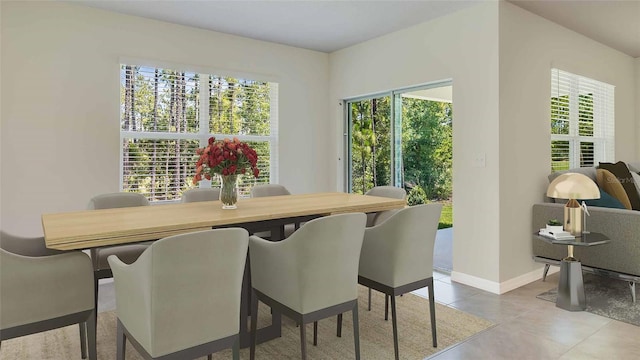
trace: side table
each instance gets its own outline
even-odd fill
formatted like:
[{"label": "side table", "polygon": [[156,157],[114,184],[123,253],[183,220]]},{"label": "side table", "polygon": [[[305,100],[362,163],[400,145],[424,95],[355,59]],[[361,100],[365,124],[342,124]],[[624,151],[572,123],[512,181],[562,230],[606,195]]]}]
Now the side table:
[{"label": "side table", "polygon": [[558,240],[548,237],[536,234],[533,236],[537,239],[553,244],[567,245],[568,256],[563,259],[560,264],[560,278],[558,286],[558,290],[556,306],[563,309],[571,311],[581,311],[586,310],[586,302],[582,272],[582,266],[579,260],[573,257],[574,246],[594,246],[609,243],[611,240],[601,233],[583,233],[582,236],[569,240]]}]

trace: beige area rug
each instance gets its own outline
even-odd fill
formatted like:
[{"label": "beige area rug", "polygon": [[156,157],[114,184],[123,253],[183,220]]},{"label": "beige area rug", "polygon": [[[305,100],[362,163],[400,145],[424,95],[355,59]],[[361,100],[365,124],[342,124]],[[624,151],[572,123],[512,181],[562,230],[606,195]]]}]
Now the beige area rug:
[{"label": "beige area rug", "polygon": [[[475,334],[493,326],[491,322],[446,306],[436,303],[436,317],[438,341],[438,348],[432,348],[430,319],[428,300],[412,294],[397,297],[399,348],[401,359],[422,359],[462,341]],[[59,360],[80,359],[78,325],[9,340],[3,342],[0,351],[0,360],[38,360],[42,359]],[[367,311],[367,289],[361,286],[359,296],[359,311],[361,358],[365,360],[372,359],[394,359],[392,327],[391,321],[384,321],[384,295],[374,291],[372,298],[372,311]],[[319,322],[318,331],[318,346],[313,346],[313,324],[307,324],[307,343],[308,359],[354,359],[352,316],[347,312],[343,318],[343,330],[341,338],[336,337],[336,316]],[[259,345],[256,351],[256,359],[300,359],[299,329],[290,319],[283,317],[282,337]],[[114,311],[98,314],[98,340],[97,347],[99,360],[115,360],[116,344],[116,316]],[[127,341],[126,360],[143,359]],[[269,309],[261,304],[259,321],[269,321]],[[231,351],[227,350],[214,355],[214,360],[231,359]],[[241,349],[241,359],[249,359],[249,349]]]}]

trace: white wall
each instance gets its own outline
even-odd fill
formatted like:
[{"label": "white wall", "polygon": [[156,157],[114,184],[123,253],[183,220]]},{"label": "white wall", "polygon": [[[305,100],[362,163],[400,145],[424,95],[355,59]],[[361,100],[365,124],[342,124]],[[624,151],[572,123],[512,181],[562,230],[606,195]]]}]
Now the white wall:
[{"label": "white wall", "polygon": [[[640,57],[635,60],[636,66],[635,64],[636,84],[635,88],[636,94],[635,102],[636,104],[636,139],[640,139]],[[636,154],[635,158],[640,160],[640,141],[636,141]]]},{"label": "white wall", "polygon": [[[498,282],[499,226],[498,139],[498,3],[485,3],[333,53],[330,57],[330,83],[331,133],[337,142],[332,158],[334,188],[343,190],[343,163],[337,159],[342,157],[343,108],[337,103],[342,99],[375,92],[448,79],[453,79],[453,168],[454,248],[454,278],[464,281],[477,280]],[[477,153],[486,154],[486,168],[474,167],[472,161]]]},{"label": "white wall", "polygon": [[634,66],[633,58],[594,41],[506,2],[501,2],[500,7],[500,224],[500,282],[505,281],[527,273],[539,267],[531,262],[531,204],[541,201],[546,189],[550,163],[550,128],[549,119],[550,69],[555,67],[614,85],[615,89],[615,160],[636,160],[636,138]]},{"label": "white wall", "polygon": [[[342,157],[343,109],[337,105],[341,99],[445,79],[453,79],[454,126],[453,139],[454,238],[452,279],[498,293],[505,292],[540,277],[539,266],[531,260],[531,205],[541,201],[546,187],[550,161],[550,135],[549,114],[550,68],[557,67],[612,84],[616,86],[616,159],[635,160],[637,148],[635,110],[635,59],[505,2],[483,4],[333,53],[330,58],[330,105],[333,110],[332,133],[340,141],[336,146],[335,159]],[[342,161],[335,161],[335,187],[341,190],[344,173]],[[486,154],[486,168],[474,167],[473,159],[478,154]]]},{"label": "white wall", "polygon": [[230,71],[268,77],[279,82],[280,182],[296,193],[329,190],[331,182],[326,177],[328,162],[324,152],[330,135],[325,125],[328,114],[328,54],[321,53],[74,5],[49,2],[2,2],[1,26],[2,116],[1,160],[2,174],[1,203],[3,230],[29,235],[41,234],[40,215],[44,213],[84,209],[89,198],[96,194],[119,190],[119,57],[131,57],[206,67],[223,72]]}]

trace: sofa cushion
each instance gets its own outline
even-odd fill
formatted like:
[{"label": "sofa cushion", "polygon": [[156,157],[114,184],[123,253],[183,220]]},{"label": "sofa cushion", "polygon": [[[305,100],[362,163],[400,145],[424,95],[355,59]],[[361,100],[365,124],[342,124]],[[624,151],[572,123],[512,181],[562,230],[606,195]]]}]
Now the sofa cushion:
[{"label": "sofa cushion", "polygon": [[[640,197],[634,184],[633,178],[626,164],[621,161],[619,161],[614,164],[601,162],[599,164],[599,168],[607,170],[614,174],[619,181],[622,185],[627,195],[633,210],[640,210]],[[615,197],[615,195],[610,193],[612,195]]]},{"label": "sofa cushion", "polygon": [[584,202],[587,206],[614,208],[625,209],[625,206],[617,199],[600,188],[600,199],[593,199],[579,200],[580,203]]},{"label": "sofa cushion", "polygon": [[599,188],[616,199],[621,202],[625,209],[631,210],[632,208],[629,198],[624,188],[616,176],[609,171],[605,169],[597,169],[596,174],[596,182]]}]

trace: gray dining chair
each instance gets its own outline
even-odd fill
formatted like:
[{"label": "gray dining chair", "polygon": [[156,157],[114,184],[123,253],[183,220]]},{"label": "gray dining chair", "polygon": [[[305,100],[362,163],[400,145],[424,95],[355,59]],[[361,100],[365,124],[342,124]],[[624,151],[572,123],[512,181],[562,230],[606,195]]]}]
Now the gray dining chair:
[{"label": "gray dining chair", "polygon": [[207,201],[218,201],[220,196],[220,187],[214,187],[212,188],[195,188],[187,190],[182,193],[182,197],[181,201],[184,203],[196,202]]},{"label": "gray dining chair", "polygon": [[[117,255],[124,263],[133,263],[150,244],[133,244],[94,248],[90,249],[90,253],[93,264],[94,275],[95,306],[97,310],[98,299],[99,279],[112,278],[112,273],[107,258],[112,255]],[[150,206],[149,202],[144,195],[138,193],[120,192],[114,193],[107,193],[95,196],[89,202],[87,206],[87,210],[94,210],[144,206]]]},{"label": "gray dining chair", "polygon": [[357,273],[359,260],[366,220],[364,213],[351,213],[324,217],[309,221],[288,238],[278,242],[271,242],[255,236],[251,236],[249,246],[252,289],[251,304],[251,314],[255,314],[251,319],[251,339],[250,360],[255,359],[258,300],[271,307],[273,311],[281,313],[289,317],[299,324],[302,359],[306,359],[306,324],[314,322],[314,345],[317,345],[317,321],[327,317],[351,311],[353,316],[355,354],[356,359],[360,359],[358,312],[357,300],[358,296]]},{"label": "gray dining chair", "polygon": [[[383,197],[397,199],[406,199],[406,192],[404,188],[389,186],[376,186],[365,193],[365,195]],[[367,227],[370,227],[382,222],[397,212],[398,209],[394,210],[390,210],[371,213],[367,213]],[[367,310],[371,312],[371,301],[372,291],[370,287],[368,290],[368,301]]]},{"label": "gray dining chair", "polygon": [[[283,185],[277,184],[258,184],[253,186],[249,195],[253,198],[265,197],[274,196],[281,196],[292,195]],[[299,229],[301,224],[298,222],[291,224],[286,224],[279,230],[284,238],[288,237],[298,229]],[[253,235],[263,238],[272,239],[272,231],[264,231],[262,232],[258,232]]]},{"label": "gray dining chair", "polygon": [[[399,187],[389,186],[376,186],[371,189],[364,194],[366,195],[382,197],[397,199],[406,199],[406,193],[405,189]],[[375,224],[383,221],[398,210],[388,210],[386,211],[376,212],[367,214],[367,227],[375,226]]]},{"label": "gray dining chair", "polygon": [[0,342],[6,340],[30,334],[59,328],[79,323],[81,356],[84,360],[87,356],[87,343],[88,341],[89,358],[93,360],[97,359],[96,348],[96,310],[94,306],[93,275],[91,260],[87,255],[79,251],[65,252],[47,249],[43,237],[25,238],[0,232],[0,263],[2,267],[0,273]]},{"label": "gray dining chair", "polygon": [[196,358],[216,352],[222,349],[232,348],[233,359],[239,359],[239,340],[241,289],[248,249],[248,231],[238,228],[228,228],[201,231],[172,236],[156,241],[134,263],[127,265],[114,255],[108,258],[114,275],[117,319],[117,359],[124,359],[126,339],[146,359],[180,360]]},{"label": "gray dining chair", "polygon": [[433,288],[433,256],[435,239],[442,207],[442,204],[432,203],[405,208],[399,210],[382,223],[366,229],[362,249],[359,265],[358,282],[385,294],[385,321],[388,316],[388,299],[391,298],[392,321],[394,344],[395,358],[399,360],[397,320],[395,297],[424,287],[428,287],[433,347],[437,347],[437,342],[434,293]]}]

